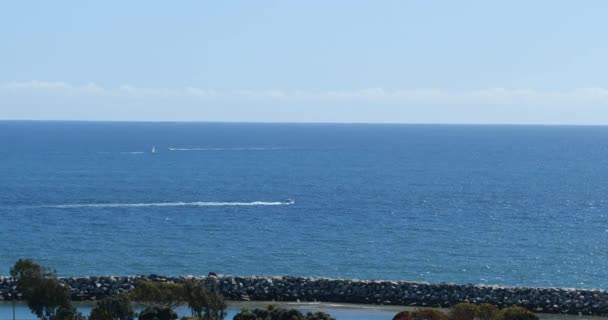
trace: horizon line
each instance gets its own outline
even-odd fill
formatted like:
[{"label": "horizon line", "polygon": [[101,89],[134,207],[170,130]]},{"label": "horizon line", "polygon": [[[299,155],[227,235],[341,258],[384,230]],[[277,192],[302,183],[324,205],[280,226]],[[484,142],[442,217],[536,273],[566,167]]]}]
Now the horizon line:
[{"label": "horizon line", "polygon": [[135,120],[131,119],[127,120],[116,120],[98,119],[94,120],[88,119],[0,119],[0,122],[75,122],[92,123],[187,123],[194,124],[198,123],[203,124],[284,124],[307,125],[401,125],[438,126],[442,125],[449,126],[557,126],[580,127],[603,127],[608,126],[608,123],[589,124],[583,123],[515,123],[507,122],[503,123],[499,122],[475,123],[463,122],[351,122],[329,121],[265,121],[215,120]]}]

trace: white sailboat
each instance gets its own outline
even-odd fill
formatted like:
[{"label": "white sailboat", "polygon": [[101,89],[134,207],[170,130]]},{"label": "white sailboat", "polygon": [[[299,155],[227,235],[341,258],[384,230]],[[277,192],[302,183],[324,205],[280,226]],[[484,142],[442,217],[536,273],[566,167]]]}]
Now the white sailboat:
[{"label": "white sailboat", "polygon": [[155,146],[153,146],[151,152],[153,154],[157,153],[156,152],[156,150]]}]

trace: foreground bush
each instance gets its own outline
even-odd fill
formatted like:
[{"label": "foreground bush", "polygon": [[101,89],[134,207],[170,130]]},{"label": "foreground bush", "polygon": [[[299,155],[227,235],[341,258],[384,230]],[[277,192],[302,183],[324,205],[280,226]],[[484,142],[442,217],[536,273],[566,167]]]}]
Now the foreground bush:
[{"label": "foreground bush", "polygon": [[85,318],[71,305],[70,294],[70,289],[64,284],[59,281],[55,273],[40,265],[30,259],[19,259],[10,270],[11,276],[16,279],[19,286],[20,286],[23,297],[31,311],[41,320],[79,320]]},{"label": "foreground bush", "polygon": [[222,295],[209,290],[200,283],[193,280],[189,280],[184,283],[183,288],[184,299],[187,303],[192,315],[192,319],[217,320],[221,320],[225,318],[227,305]]},{"label": "foreground bush", "polygon": [[446,320],[448,319],[447,315],[443,312],[434,309],[426,308],[419,308],[412,312],[412,319],[415,320]]},{"label": "foreground bush", "polygon": [[98,301],[92,310],[88,320],[133,320],[135,313],[132,306],[130,301],[126,295],[122,294],[121,295],[113,296],[105,298],[102,300]]},{"label": "foreground bush", "polygon": [[273,305],[269,305],[264,309],[255,309],[251,311],[247,309],[243,309],[234,316],[233,320],[336,320],[332,317],[329,314],[321,312],[303,314],[299,311],[295,309],[285,309],[277,307]]},{"label": "foreground bush", "polygon": [[403,311],[396,314],[393,318],[393,320],[447,320],[448,318],[446,314],[440,311],[434,309],[424,308],[420,308],[411,312],[409,311]]},{"label": "foreground bush", "polygon": [[141,281],[137,281],[134,290],[129,293],[129,298],[134,301],[140,303],[146,307],[154,307],[174,309],[184,302],[184,286],[180,284],[160,282]]},{"label": "foreground bush", "polygon": [[154,307],[148,307],[140,312],[139,316],[139,320],[174,320],[178,318],[178,317],[174,310],[170,308],[166,307],[152,306]]},{"label": "foreground bush", "polygon": [[460,303],[451,307],[448,313],[448,320],[473,320],[480,315],[480,306],[470,303]]},{"label": "foreground bush", "polygon": [[87,320],[87,317],[86,317],[75,308],[73,307],[69,307],[71,308],[60,308],[57,310],[56,319],[59,320]]},{"label": "foreground bush", "polygon": [[307,320],[335,320],[335,318],[331,317],[329,314],[322,312],[309,313],[311,312],[307,313],[304,319]]},{"label": "foreground bush", "polygon": [[496,316],[496,320],[539,320],[538,316],[537,316],[528,310],[524,308],[520,307],[509,307],[500,310]]},{"label": "foreground bush", "polygon": [[391,319],[394,320],[412,320],[413,318],[411,312],[407,311],[402,311],[398,313]]},{"label": "foreground bush", "polygon": [[495,319],[498,312],[498,308],[495,306],[491,304],[487,303],[483,303],[478,306],[478,316],[479,320],[491,320]]}]

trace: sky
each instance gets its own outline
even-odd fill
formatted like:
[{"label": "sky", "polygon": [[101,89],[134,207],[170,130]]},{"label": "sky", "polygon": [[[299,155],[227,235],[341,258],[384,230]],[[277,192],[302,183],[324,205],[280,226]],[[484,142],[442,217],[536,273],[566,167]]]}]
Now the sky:
[{"label": "sky", "polygon": [[608,28],[608,1],[577,1],[457,1],[321,0],[293,1],[36,1],[24,0],[0,2],[0,119],[65,120],[309,122],[573,124],[608,124],[608,43],[605,39]]}]

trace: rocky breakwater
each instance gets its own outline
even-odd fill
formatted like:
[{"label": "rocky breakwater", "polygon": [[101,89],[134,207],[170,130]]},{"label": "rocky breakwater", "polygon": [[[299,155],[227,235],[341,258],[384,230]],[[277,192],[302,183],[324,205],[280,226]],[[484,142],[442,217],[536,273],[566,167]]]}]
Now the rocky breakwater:
[{"label": "rocky breakwater", "polygon": [[[447,284],[434,284],[421,282],[346,280],[339,279],[292,277],[287,276],[277,277],[259,277],[219,276],[212,274],[205,277],[179,276],[160,276],[156,275],[117,277],[108,276],[92,277],[69,277],[60,279],[71,288],[72,300],[93,300],[132,290],[138,280],[156,281],[181,283],[190,277],[202,281],[209,287],[222,293],[227,299],[235,301],[313,301],[435,307],[447,307],[461,302],[490,303],[499,307],[522,306],[539,313],[559,313],[593,315],[608,315],[608,291],[579,289],[553,288],[511,287]],[[0,278],[0,300],[21,299],[19,288],[12,278]]]}]

